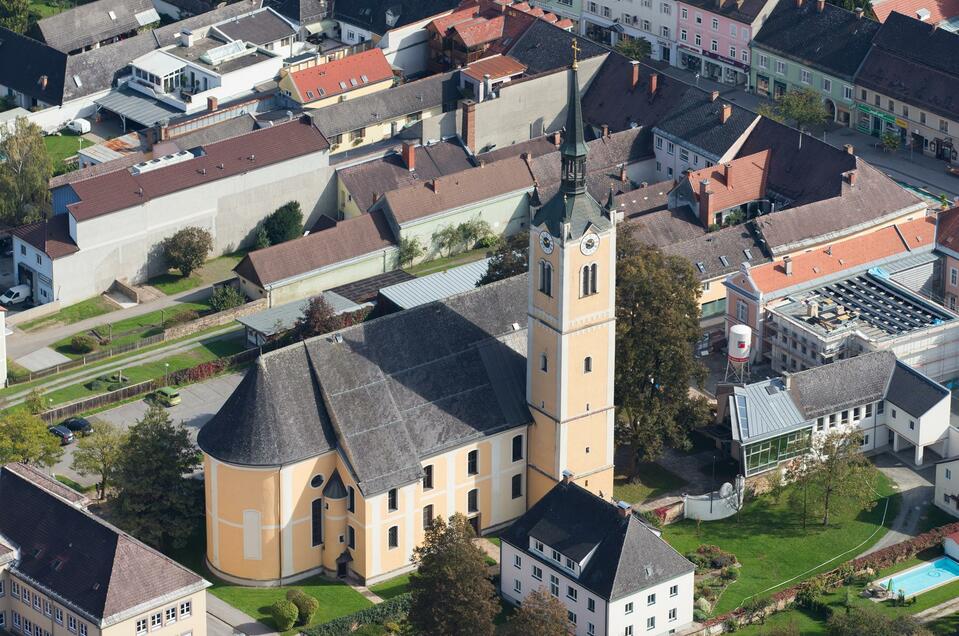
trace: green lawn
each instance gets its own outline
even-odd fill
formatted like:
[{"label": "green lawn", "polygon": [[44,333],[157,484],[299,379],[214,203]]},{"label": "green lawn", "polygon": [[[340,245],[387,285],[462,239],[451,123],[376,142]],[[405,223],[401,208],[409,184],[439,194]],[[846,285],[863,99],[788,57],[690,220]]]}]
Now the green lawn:
[{"label": "green lawn", "polygon": [[115,305],[98,295],[65,308],[55,313],[28,321],[19,325],[20,329],[27,331],[31,331],[56,325],[64,325],[71,324],[108,313],[117,309]]},{"label": "green lawn", "polygon": [[409,582],[410,574],[405,574],[382,582],[370,587],[370,590],[385,600],[399,596],[409,591]]},{"label": "green lawn", "polygon": [[488,251],[486,248],[482,248],[456,254],[451,257],[443,257],[423,262],[408,268],[405,268],[407,272],[415,276],[422,276],[447,270],[453,267],[485,258]]},{"label": "green lawn", "polygon": [[43,138],[46,150],[53,164],[54,173],[58,174],[67,170],[66,159],[76,155],[81,146],[88,147],[94,144],[73,133],[65,129],[60,136],[50,135]]},{"label": "green lawn", "polygon": [[166,273],[151,279],[147,283],[168,296],[201,286],[213,284],[233,277],[233,269],[245,255],[247,251],[238,251],[233,253],[215,258],[208,261],[198,270],[189,277],[183,277],[178,270],[170,270]]},{"label": "green lawn", "polygon": [[637,469],[638,481],[631,484],[626,474],[619,474],[615,476],[613,494],[615,499],[625,501],[632,504],[636,504],[662,495],[666,493],[680,488],[688,482],[655,463],[641,463]]},{"label": "green lawn", "polygon": [[953,636],[959,633],[959,612],[936,620],[926,624],[925,627],[938,636]]},{"label": "green lawn", "polygon": [[[702,523],[698,529],[693,521],[685,521],[664,527],[663,538],[682,554],[695,550],[701,544],[714,544],[735,554],[742,564],[739,580],[730,585],[715,607],[714,614],[722,614],[735,608],[746,598],[764,591],[794,577],[808,578],[819,572],[831,569],[862,552],[885,534],[888,527],[879,527],[885,505],[884,500],[877,495],[877,505],[871,510],[846,509],[833,511],[831,526],[824,527],[811,518],[805,533],[802,529],[798,511],[788,503],[788,492],[778,500],[765,496],[748,502],[738,521],[736,516],[720,521]],[[888,479],[876,471],[876,488],[882,496],[894,494]],[[898,494],[890,499],[886,526],[895,518],[899,500]],[[825,565],[820,564],[848,550],[852,552]],[[865,541],[861,547],[852,549]]]}]

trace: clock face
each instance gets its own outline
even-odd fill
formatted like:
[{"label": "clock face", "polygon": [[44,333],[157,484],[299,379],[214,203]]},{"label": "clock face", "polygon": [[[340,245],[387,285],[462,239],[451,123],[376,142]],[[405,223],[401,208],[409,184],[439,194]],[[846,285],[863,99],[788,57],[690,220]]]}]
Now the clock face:
[{"label": "clock face", "polygon": [[599,246],[600,240],[595,233],[588,234],[582,239],[580,247],[582,253],[587,256],[595,253]]},{"label": "clock face", "polygon": [[554,246],[553,237],[546,231],[540,232],[540,244],[542,249],[545,254],[551,254],[553,250]]}]

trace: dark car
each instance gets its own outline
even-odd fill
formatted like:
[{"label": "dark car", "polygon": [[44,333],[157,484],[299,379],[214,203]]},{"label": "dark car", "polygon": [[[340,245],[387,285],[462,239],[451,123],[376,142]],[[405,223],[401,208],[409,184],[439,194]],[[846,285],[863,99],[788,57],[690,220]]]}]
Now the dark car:
[{"label": "dark car", "polygon": [[65,427],[75,434],[80,434],[85,436],[90,434],[93,432],[93,428],[91,424],[87,419],[80,417],[71,417],[61,423],[61,426]]},{"label": "dark car", "polygon": [[69,429],[62,425],[49,427],[49,432],[59,438],[61,445],[67,445],[73,443],[75,440],[74,434]]}]

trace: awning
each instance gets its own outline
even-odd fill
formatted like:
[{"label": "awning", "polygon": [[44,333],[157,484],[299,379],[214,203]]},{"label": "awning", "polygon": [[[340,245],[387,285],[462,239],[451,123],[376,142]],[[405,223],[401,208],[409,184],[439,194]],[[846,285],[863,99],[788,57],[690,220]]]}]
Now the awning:
[{"label": "awning", "polygon": [[125,87],[121,87],[94,101],[98,107],[114,113],[123,119],[132,121],[146,127],[150,127],[161,121],[167,120],[177,115],[183,115],[181,111],[147,96]]}]

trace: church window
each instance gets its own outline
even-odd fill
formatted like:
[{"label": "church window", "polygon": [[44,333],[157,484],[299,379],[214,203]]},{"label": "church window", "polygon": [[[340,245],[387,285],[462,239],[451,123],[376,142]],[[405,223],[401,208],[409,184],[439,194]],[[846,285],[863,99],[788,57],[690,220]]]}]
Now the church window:
[{"label": "church window", "polygon": [[542,353],[540,360],[540,367],[542,372],[548,372],[548,358],[546,353]]},{"label": "church window", "polygon": [[312,546],[317,546],[323,543],[322,532],[322,499],[316,499],[312,501],[311,519],[312,527]]},{"label": "church window", "polygon": [[581,283],[582,295],[583,297],[592,295],[597,293],[598,273],[598,267],[596,263],[584,266],[581,271]]},{"label": "church window", "polygon": [[591,373],[592,371],[592,359],[590,356],[586,356],[584,360],[584,373]]},{"label": "church window", "polygon": [[552,296],[552,267],[549,262],[541,260],[539,264],[539,291],[548,296]]}]

